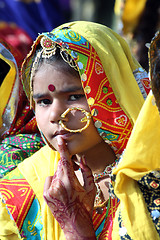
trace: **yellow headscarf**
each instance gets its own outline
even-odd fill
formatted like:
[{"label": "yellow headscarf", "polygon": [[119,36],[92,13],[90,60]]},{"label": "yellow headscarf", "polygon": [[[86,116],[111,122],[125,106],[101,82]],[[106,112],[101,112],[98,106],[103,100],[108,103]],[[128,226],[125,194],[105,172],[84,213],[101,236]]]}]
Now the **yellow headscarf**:
[{"label": "yellow headscarf", "polygon": [[160,130],[160,117],[155,102],[153,95],[150,93],[141,111],[133,130],[122,159],[117,168],[112,173],[116,175],[116,179],[114,188],[116,196],[120,199],[120,205],[118,210],[116,214],[113,231],[113,239],[116,240],[120,239],[119,234],[119,228],[118,223],[119,211],[121,211],[123,222],[131,239],[139,240],[150,239],[159,240],[158,234],[153,224],[151,217],[148,212],[146,204],[144,201],[143,195],[136,181],[140,180],[143,176],[147,174],[151,171],[158,169],[160,170],[159,158],[160,154],[159,148]]},{"label": "yellow headscarf", "polygon": [[[124,226],[127,230],[127,234],[133,239],[137,240],[152,239],[156,240],[160,239],[160,238],[153,223],[153,221],[148,210],[141,191],[137,182],[139,180],[144,176],[149,173],[153,171],[160,170],[160,150],[159,146],[160,142],[160,116],[157,107],[155,103],[155,99],[151,91],[144,104],[133,129],[131,136],[129,140],[121,162],[118,166],[113,172],[114,175],[116,175],[115,187],[115,193],[120,200],[120,204],[117,212],[114,224],[113,233],[113,239],[116,240],[120,239],[119,236],[119,214],[121,214]],[[160,81],[159,76],[159,67],[155,64],[160,62],[159,51],[160,53],[160,44],[159,46],[160,33],[157,34],[151,43],[149,52],[150,66],[151,80],[158,105],[159,103],[159,93],[158,82]]]}]

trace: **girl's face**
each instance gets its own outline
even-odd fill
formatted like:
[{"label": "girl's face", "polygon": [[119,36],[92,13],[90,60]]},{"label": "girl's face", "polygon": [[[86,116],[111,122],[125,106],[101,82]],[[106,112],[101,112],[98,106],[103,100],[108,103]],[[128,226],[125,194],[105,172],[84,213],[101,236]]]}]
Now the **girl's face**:
[{"label": "girl's face", "polygon": [[[69,151],[71,155],[78,154],[83,154],[83,152],[89,151],[102,141],[102,139],[99,135],[94,125],[92,119],[88,128],[80,133],[72,133],[67,131],[63,129],[59,123],[59,121],[61,118],[61,114],[68,108],[75,107],[79,107],[89,111],[89,107],[81,84],[80,78],[72,75],[70,73],[61,71],[56,65],[54,66],[47,64],[43,64],[35,75],[33,83],[33,98],[35,102],[35,113],[37,122],[40,129],[49,143],[57,150],[58,149],[57,142],[57,136],[59,135],[66,141]],[[76,119],[72,119],[70,125],[75,123]]]}]

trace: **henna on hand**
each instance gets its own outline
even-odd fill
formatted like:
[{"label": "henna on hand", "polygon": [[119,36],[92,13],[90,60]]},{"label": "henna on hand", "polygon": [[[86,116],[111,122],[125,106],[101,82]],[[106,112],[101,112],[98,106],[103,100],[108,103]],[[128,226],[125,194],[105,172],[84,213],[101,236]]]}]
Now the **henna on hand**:
[{"label": "henna on hand", "polygon": [[84,157],[82,157],[80,164],[81,169],[84,180],[84,187],[80,184],[74,172],[73,166],[71,160],[67,147],[63,140],[64,139],[59,139],[58,146],[59,144],[59,150],[61,157],[58,164],[57,170],[54,175],[46,178],[44,189],[44,198],[52,213],[55,218],[64,232],[66,239],[75,240],[94,240],[96,239],[92,222],[92,215],[95,196],[96,190],[93,178],[92,173],[88,166],[86,165]]}]

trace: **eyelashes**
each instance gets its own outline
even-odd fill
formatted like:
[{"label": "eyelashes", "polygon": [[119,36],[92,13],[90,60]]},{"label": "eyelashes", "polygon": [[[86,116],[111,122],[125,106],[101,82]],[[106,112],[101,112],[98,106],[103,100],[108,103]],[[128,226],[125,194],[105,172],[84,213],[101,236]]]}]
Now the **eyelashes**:
[{"label": "eyelashes", "polygon": [[80,99],[86,96],[84,95],[86,94],[73,94],[69,96],[69,100],[71,101],[75,101]]}]

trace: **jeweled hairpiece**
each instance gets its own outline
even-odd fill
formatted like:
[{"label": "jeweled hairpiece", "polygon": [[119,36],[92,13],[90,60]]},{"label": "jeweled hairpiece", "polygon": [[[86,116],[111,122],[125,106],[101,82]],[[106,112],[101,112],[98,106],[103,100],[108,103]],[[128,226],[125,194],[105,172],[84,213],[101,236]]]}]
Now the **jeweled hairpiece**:
[{"label": "jeweled hairpiece", "polygon": [[42,58],[49,58],[54,55],[55,55],[57,47],[56,44],[57,46],[57,44],[47,37],[43,36],[40,42],[40,43],[42,47]]},{"label": "jeweled hairpiece", "polygon": [[73,68],[77,71],[78,71],[78,70],[77,66],[75,62],[72,58],[66,51],[62,46],[60,49],[60,54],[63,60],[66,62]]},{"label": "jeweled hairpiece", "polygon": [[61,46],[55,42],[54,42],[49,38],[45,36],[41,39],[40,43],[42,47],[42,58],[49,58],[54,55],[56,54],[57,47],[58,48],[60,48],[60,54],[63,60],[68,63],[71,67],[78,71],[77,66],[75,62],[72,58],[67,52],[65,48],[63,47],[64,45],[63,43],[62,46]]}]

